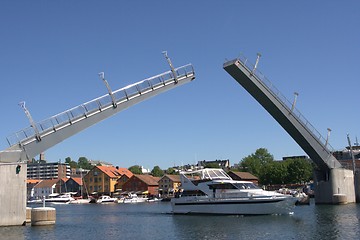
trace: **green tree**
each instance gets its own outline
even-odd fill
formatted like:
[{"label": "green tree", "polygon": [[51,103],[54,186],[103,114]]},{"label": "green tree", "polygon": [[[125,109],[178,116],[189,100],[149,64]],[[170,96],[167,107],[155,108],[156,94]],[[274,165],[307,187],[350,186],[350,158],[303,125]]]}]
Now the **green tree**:
[{"label": "green tree", "polygon": [[71,169],[72,168],[77,168],[78,166],[78,165],[75,161],[71,161],[73,160],[69,157],[66,157],[65,159],[65,163],[68,163]]},{"label": "green tree", "polygon": [[155,177],[160,177],[164,176],[164,171],[158,166],[154,166],[154,167],[151,172],[151,174]]},{"label": "green tree", "polygon": [[78,160],[78,168],[87,169],[89,170],[92,169],[93,166],[91,165],[86,157],[80,157]]},{"label": "green tree", "polygon": [[177,175],[180,173],[174,169],[175,168],[170,167],[166,170],[166,174],[173,175]]},{"label": "green tree", "polygon": [[139,165],[135,165],[128,168],[128,170],[132,172],[134,174],[142,174],[142,171],[140,166]]},{"label": "green tree", "polygon": [[274,161],[266,165],[262,170],[259,181],[263,184],[265,185],[272,184],[282,184],[286,183],[288,175],[287,165],[285,162],[281,161]]},{"label": "green tree", "polygon": [[267,149],[263,148],[259,148],[252,154],[242,159],[239,170],[242,171],[247,171],[260,178],[261,173],[263,168],[265,168],[267,164],[268,164],[274,161],[274,156],[269,153]]},{"label": "green tree", "polygon": [[286,160],[288,167],[287,165],[287,170],[288,174],[287,181],[289,183],[298,183],[307,182],[312,179],[313,169],[312,163],[309,161],[305,159],[289,159],[287,160]]}]

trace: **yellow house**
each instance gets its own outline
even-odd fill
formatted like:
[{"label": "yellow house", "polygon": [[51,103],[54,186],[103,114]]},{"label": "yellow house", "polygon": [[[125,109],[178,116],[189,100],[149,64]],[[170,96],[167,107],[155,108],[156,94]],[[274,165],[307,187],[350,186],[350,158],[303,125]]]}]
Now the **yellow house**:
[{"label": "yellow house", "polygon": [[112,195],[115,190],[115,185],[120,177],[124,174],[128,176],[133,174],[127,169],[111,166],[96,166],[87,173],[84,177],[84,182],[90,194],[94,194],[103,195],[101,194]]},{"label": "yellow house", "polygon": [[170,197],[174,196],[174,193],[178,191],[180,184],[181,186],[180,175],[165,175],[158,181],[159,185],[159,193],[164,197]]}]

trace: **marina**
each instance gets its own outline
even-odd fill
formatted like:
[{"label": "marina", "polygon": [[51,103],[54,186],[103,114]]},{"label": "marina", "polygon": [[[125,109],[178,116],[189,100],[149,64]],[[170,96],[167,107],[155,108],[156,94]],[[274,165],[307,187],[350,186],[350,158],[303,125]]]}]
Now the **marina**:
[{"label": "marina", "polygon": [[0,228],[0,235],[6,239],[26,240],[31,239],[83,239],[86,235],[86,239],[102,239],[105,235],[107,239],[119,239],[119,235],[125,239],[142,239],[146,238],[157,239],[195,239],[199,238],[210,239],[277,239],[280,235],[284,239],[360,239],[360,208],[359,204],[335,205],[315,205],[313,199],[309,205],[295,207],[293,215],[270,215],[252,216],[232,215],[228,216],[200,215],[171,215],[171,204],[167,202],[127,204],[90,204],[78,205],[74,204],[52,205],[56,208],[57,220],[56,225],[37,227],[26,226],[6,227]]}]

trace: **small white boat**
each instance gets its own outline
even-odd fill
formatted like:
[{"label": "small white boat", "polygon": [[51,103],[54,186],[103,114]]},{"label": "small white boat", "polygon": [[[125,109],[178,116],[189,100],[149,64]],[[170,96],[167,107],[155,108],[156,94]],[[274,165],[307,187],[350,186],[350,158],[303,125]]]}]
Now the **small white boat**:
[{"label": "small white boat", "polygon": [[71,201],[70,200],[70,204],[86,204],[91,203],[89,202],[93,199],[89,198],[79,198],[75,199]]},{"label": "small white boat", "polygon": [[110,196],[104,195],[102,196],[100,196],[99,199],[97,199],[96,203],[112,203],[117,202],[117,198],[111,198]]},{"label": "small white boat", "polygon": [[138,197],[138,195],[137,194],[133,194],[129,193],[128,196],[123,199],[123,203],[133,203],[146,202],[148,198],[144,197]]},{"label": "small white boat", "polygon": [[145,201],[150,202],[158,202],[163,200],[160,198],[154,197],[150,197],[152,198],[149,198]]},{"label": "small white boat", "polygon": [[43,202],[43,200],[39,199],[31,199],[26,202],[29,204],[42,204]]},{"label": "small white boat", "polygon": [[253,183],[248,181],[238,181],[234,180],[222,169],[203,169],[198,171],[186,172],[181,172],[181,191],[171,201],[173,213],[178,214],[226,214],[249,215],[282,214],[291,214],[296,202],[298,199],[290,195],[286,195],[270,191],[266,191],[260,188]]},{"label": "small white boat", "polygon": [[67,204],[71,201],[76,200],[69,194],[61,194],[63,195],[58,194],[54,193],[56,194],[50,194],[48,199],[47,197],[45,200],[46,203],[63,204]]}]

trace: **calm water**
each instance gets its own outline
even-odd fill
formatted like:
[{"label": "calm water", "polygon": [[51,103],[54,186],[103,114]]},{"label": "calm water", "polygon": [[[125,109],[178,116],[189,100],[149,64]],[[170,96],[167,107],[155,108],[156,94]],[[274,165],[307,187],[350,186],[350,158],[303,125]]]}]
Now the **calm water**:
[{"label": "calm water", "polygon": [[88,239],[106,240],[117,239],[360,239],[360,204],[351,204],[339,206],[315,205],[313,203],[309,206],[299,206],[295,208],[293,215],[287,216],[188,216],[168,214],[171,210],[170,203],[158,203],[118,204],[58,205],[54,205],[57,210],[57,221],[54,226],[38,227],[25,226],[21,227],[0,227],[0,239],[44,239],[48,240],[55,239]]}]

